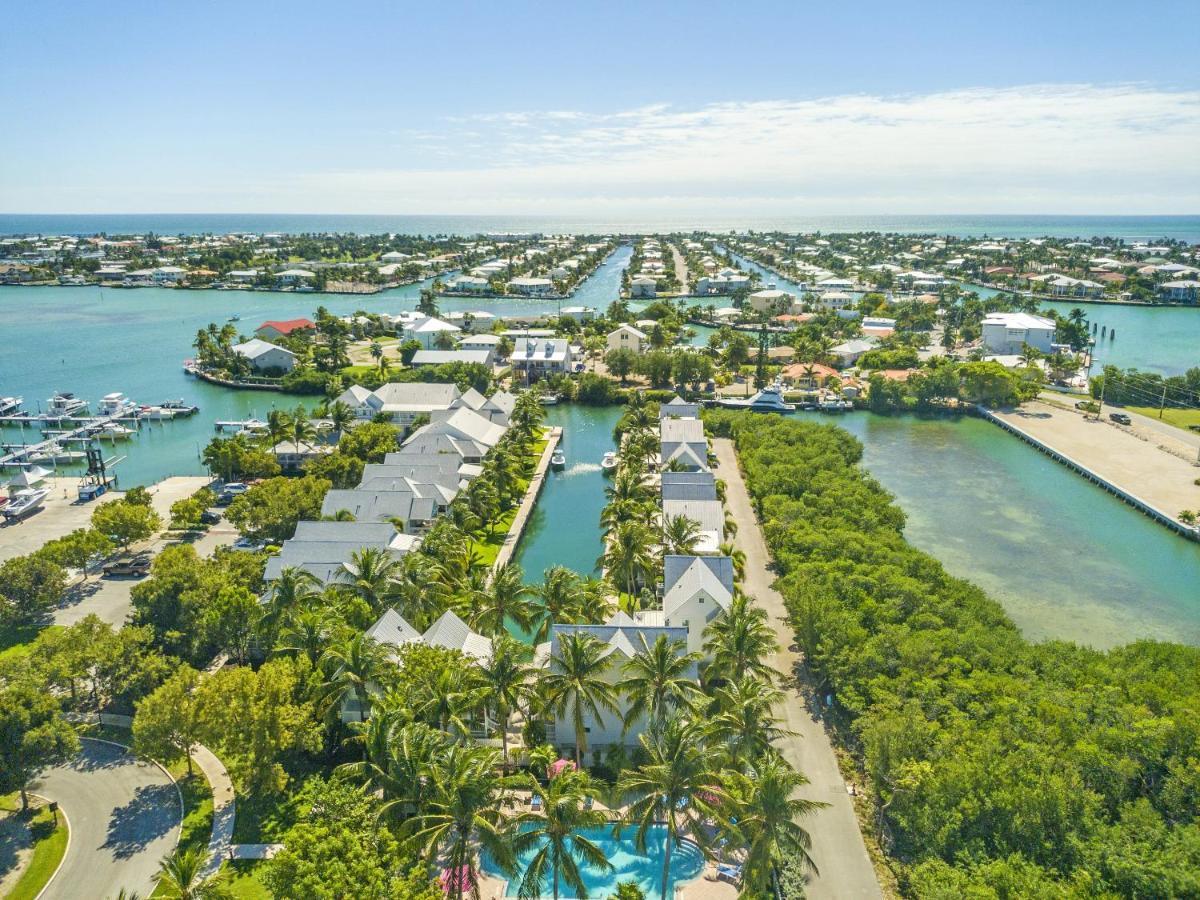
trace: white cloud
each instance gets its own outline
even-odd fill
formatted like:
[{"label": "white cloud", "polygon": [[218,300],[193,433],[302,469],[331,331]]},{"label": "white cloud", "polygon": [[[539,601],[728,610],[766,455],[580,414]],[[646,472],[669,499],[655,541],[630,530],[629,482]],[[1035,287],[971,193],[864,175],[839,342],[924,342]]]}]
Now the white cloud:
[{"label": "white cloud", "polygon": [[[1136,85],[1055,85],[968,89],[921,95],[849,95],[816,99],[721,103],[687,110],[659,104],[601,114],[567,110],[463,113],[395,132],[396,113],[386,140],[395,149],[396,166],[298,172],[272,171],[269,178],[252,177],[228,191],[211,185],[205,193],[211,209],[313,212],[561,214],[614,213],[756,214],[997,212],[1050,213],[1194,213],[1200,207],[1200,93]],[[167,208],[150,200],[147,208]]]}]

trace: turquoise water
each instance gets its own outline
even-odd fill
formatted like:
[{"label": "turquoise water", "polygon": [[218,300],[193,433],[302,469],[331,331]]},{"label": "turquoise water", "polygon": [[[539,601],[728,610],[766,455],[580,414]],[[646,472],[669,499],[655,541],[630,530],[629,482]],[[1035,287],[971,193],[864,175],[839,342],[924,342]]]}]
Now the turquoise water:
[{"label": "turquoise water", "polygon": [[624,410],[619,406],[593,407],[570,404],[547,408],[547,423],[564,427],[564,438],[561,446],[566,457],[564,470],[549,472],[540,497],[518,549],[515,560],[523,569],[527,583],[540,583],[545,570],[554,565],[564,565],[582,574],[594,574],[596,558],[603,552],[598,520],[605,504],[604,488],[608,480],[603,474],[599,464],[605,452],[614,449],[612,430]]},{"label": "turquoise water", "polygon": [[[661,891],[661,875],[666,842],[666,826],[652,826],[648,832],[645,855],[636,850],[633,828],[625,828],[617,838],[614,828],[587,829],[581,833],[600,848],[612,868],[607,871],[580,865],[587,898],[598,900],[610,897],[621,881],[635,881],[648,898],[657,898]],[[697,878],[703,870],[704,860],[698,848],[689,841],[677,845],[672,851],[666,896],[673,896],[674,887]],[[540,847],[534,846],[518,857],[518,876],[509,881],[505,897],[519,896],[520,877]],[[501,878],[505,877],[485,854],[482,863],[483,871]],[[549,879],[542,884],[542,897],[552,897],[552,883]],[[560,881],[560,899],[572,898],[571,889]]]},{"label": "turquoise water", "polygon": [[487,232],[626,233],[755,230],[847,232],[870,231],[941,234],[958,236],[1073,237],[1113,236],[1127,240],[1169,238],[1200,243],[1200,216],[956,215],[856,215],[756,216],[694,215],[635,219],[622,217],[604,219],[558,216],[436,216],[245,214],[28,215],[0,214],[0,234],[35,233],[47,234],[144,233],[152,231],[161,234],[227,233],[236,231],[293,233],[316,232],[383,233],[468,235]]},{"label": "turquoise water", "polygon": [[1107,364],[1153,371],[1166,375],[1183,374],[1188,368],[1200,367],[1200,307],[1139,307],[1061,302],[1046,302],[1042,306],[1055,309],[1064,314],[1076,307],[1084,309],[1090,322],[1117,331],[1114,339],[1102,339],[1097,332],[1094,355],[1097,367]]}]

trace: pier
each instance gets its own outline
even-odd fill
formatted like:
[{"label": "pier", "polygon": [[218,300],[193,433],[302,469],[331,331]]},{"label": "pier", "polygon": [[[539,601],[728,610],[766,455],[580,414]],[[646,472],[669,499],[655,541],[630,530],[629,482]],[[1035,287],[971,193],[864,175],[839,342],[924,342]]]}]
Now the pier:
[{"label": "pier", "polygon": [[992,410],[978,405],[979,414],[1173,531],[1192,540],[1200,540],[1200,532],[1180,522],[1176,516],[1181,510],[1200,506],[1200,488],[1195,483],[1200,467],[1168,452],[1122,428],[1035,400],[1018,410]]},{"label": "pier", "polygon": [[548,429],[548,439],[547,444],[536,466],[524,496],[496,557],[493,567],[493,571],[510,562],[516,550],[529,518],[532,513],[545,482],[545,476],[550,466],[551,458],[562,437],[563,430],[560,426]]},{"label": "pier", "polygon": [[[80,424],[76,428],[61,432],[36,443],[24,445],[7,445],[13,448],[0,457],[0,468],[8,468],[29,464],[30,457],[45,454],[57,455],[68,442],[88,441],[94,438],[100,438],[102,430],[109,425],[130,423],[139,424],[140,420],[126,413],[104,417],[90,417],[76,419]],[[26,417],[16,420],[22,423],[53,422],[61,422],[66,420],[60,419],[39,419],[35,417]],[[10,419],[4,419],[5,424],[10,424]]]}]

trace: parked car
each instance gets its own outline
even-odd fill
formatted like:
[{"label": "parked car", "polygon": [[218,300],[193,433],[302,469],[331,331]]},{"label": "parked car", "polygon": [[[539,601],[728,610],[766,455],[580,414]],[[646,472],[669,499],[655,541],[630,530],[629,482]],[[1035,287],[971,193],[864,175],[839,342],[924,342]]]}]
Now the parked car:
[{"label": "parked car", "polygon": [[207,509],[200,515],[200,523],[207,525],[214,525],[219,523],[222,518],[221,514],[218,511]]},{"label": "parked car", "polygon": [[1130,416],[1123,413],[1115,412],[1109,414],[1109,417],[1112,421],[1122,425],[1131,425],[1132,421]]},{"label": "parked car", "polygon": [[104,566],[102,571],[105,576],[129,576],[142,577],[148,575],[150,570],[150,558],[144,554],[120,556]]},{"label": "parked car", "polygon": [[266,545],[264,542],[254,540],[247,537],[240,537],[233,545],[234,549],[253,552],[257,552],[265,549]]}]

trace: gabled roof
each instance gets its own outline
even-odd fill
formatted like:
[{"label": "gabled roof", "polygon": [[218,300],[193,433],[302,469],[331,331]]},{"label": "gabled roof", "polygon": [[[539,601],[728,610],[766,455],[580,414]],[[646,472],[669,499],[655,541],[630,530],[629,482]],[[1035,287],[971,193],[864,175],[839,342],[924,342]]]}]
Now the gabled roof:
[{"label": "gabled roof", "polygon": [[414,628],[394,609],[388,609],[383,614],[366,632],[367,636],[379,643],[390,647],[399,648],[409,644],[421,641],[421,634]]},{"label": "gabled roof", "polygon": [[712,472],[663,472],[660,485],[661,499],[666,500],[717,500],[715,477]]},{"label": "gabled roof", "polygon": [[374,408],[389,411],[418,412],[430,412],[450,408],[461,396],[461,392],[455,384],[412,382],[389,382],[377,389],[368,401]]},{"label": "gabled roof", "polygon": [[[286,335],[298,330],[302,330],[315,329],[316,326],[314,322],[306,318],[298,318],[289,320],[269,320],[262,323],[255,331],[260,331],[266,328],[272,328],[281,334]],[[290,270],[288,273],[279,273],[282,274],[291,274]]]},{"label": "gabled roof", "polygon": [[422,498],[410,490],[383,490],[358,488],[346,490],[338,489],[330,490],[324,498],[321,509],[322,515],[335,515],[344,509],[355,517],[355,522],[371,523],[376,522],[389,524],[393,518],[406,522],[424,522],[435,518],[437,504],[434,498]]},{"label": "gabled roof", "polygon": [[698,419],[700,410],[699,404],[687,402],[678,396],[674,396],[670,402],[659,405],[659,420],[671,418]]},{"label": "gabled roof", "polygon": [[485,662],[490,659],[492,651],[492,640],[472,631],[453,611],[447,610],[422,636],[423,642],[428,645],[457,650],[479,662]]},{"label": "gabled roof", "polygon": [[702,592],[711,597],[723,609],[728,609],[733,593],[733,572],[731,558],[723,556],[690,557],[673,556],[666,558],[673,561],[670,567],[665,569],[663,608],[664,614],[669,617],[696,594]]},{"label": "gabled roof", "polygon": [[697,522],[701,532],[715,532],[719,533],[723,532],[725,519],[723,506],[719,500],[664,500],[662,505],[664,521],[683,515]]},{"label": "gabled roof", "polygon": [[271,351],[278,351],[294,358],[295,354],[291,351],[260,339],[255,338],[246,342],[235,345],[231,348],[232,352],[252,360],[257,358]]},{"label": "gabled roof", "polygon": [[372,394],[370,390],[360,385],[353,385],[345,390],[342,394],[337,397],[335,402],[340,402],[352,407],[357,407],[363,405]]},{"label": "gabled roof", "polygon": [[432,415],[432,421],[415,432],[413,437],[429,435],[445,435],[475,442],[489,448],[495,446],[505,432],[505,427],[496,423],[468,408],[460,408],[450,411],[435,411]]},{"label": "gabled roof", "polygon": [[[652,646],[660,635],[665,635],[671,642],[682,642],[685,648],[688,635],[687,629],[682,627],[670,627],[640,624],[624,613],[618,613],[603,625],[552,624],[549,657],[557,655],[561,635],[580,633],[589,635],[605,646],[604,657],[618,654],[628,659],[643,650],[643,639],[646,647]],[[696,677],[698,667],[693,663],[689,668],[689,677]],[[614,661],[614,665],[620,665],[620,661]]]}]

